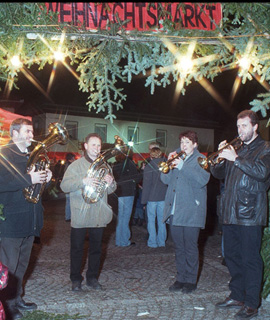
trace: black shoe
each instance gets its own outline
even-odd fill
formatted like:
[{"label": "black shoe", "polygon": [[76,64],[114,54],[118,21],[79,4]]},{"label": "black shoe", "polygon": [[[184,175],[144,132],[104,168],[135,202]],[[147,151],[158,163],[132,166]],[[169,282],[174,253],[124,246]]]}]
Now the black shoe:
[{"label": "black shoe", "polygon": [[101,285],[96,278],[92,278],[88,279],[86,283],[88,287],[90,287],[97,290],[102,290],[102,286]]},{"label": "black shoe", "polygon": [[257,316],[258,314],[258,309],[254,309],[247,306],[243,306],[241,310],[236,314],[235,313],[235,318],[238,319],[250,319]]},{"label": "black shoe", "polygon": [[16,303],[16,307],[21,310],[26,311],[36,310],[37,309],[37,305],[34,303],[27,303],[22,299],[20,302]]},{"label": "black shoe", "polygon": [[217,303],[215,306],[219,308],[242,308],[244,306],[244,302],[239,301],[231,299],[230,297],[227,297],[224,301]]},{"label": "black shoe", "polygon": [[72,282],[72,291],[78,292],[83,291],[81,287],[81,282],[79,281],[76,281]]},{"label": "black shoe", "polygon": [[128,245],[131,246],[135,246],[137,244],[134,242],[132,242]]},{"label": "black shoe", "polygon": [[223,266],[226,266],[226,262],[224,257],[221,263]]},{"label": "black shoe", "polygon": [[195,284],[191,283],[185,283],[182,290],[182,293],[184,293],[188,294],[196,290],[197,286],[195,282]]},{"label": "black shoe", "polygon": [[184,288],[184,283],[177,281],[175,281],[174,284],[169,287],[169,291],[173,292],[182,290],[183,286]]},{"label": "black shoe", "polygon": [[8,314],[6,314],[7,318],[6,319],[14,320],[23,318],[23,314],[16,308],[13,309],[6,313]]}]

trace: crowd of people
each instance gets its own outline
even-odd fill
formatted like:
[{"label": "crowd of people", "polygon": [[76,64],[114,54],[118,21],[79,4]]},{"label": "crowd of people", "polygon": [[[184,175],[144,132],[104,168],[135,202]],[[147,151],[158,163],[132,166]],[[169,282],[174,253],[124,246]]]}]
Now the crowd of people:
[{"label": "crowd of people", "polygon": [[[106,163],[106,171],[100,158],[102,143],[101,137],[95,133],[88,134],[84,143],[84,155],[78,159],[70,154],[58,185],[66,195],[66,220],[70,222],[70,272],[71,288],[74,293],[82,291],[82,282],[84,278],[81,273],[86,235],[88,235],[88,264],[85,277],[86,285],[96,290],[103,290],[102,285],[98,282],[104,230],[113,218],[113,211],[108,202],[108,195],[116,195],[118,200],[115,245],[119,247],[135,246],[130,229],[132,224],[145,221],[148,233],[147,245],[151,248],[165,247],[169,232],[174,243],[176,272],[175,281],[168,289],[173,292],[180,291],[185,295],[195,291],[197,287],[199,263],[198,242],[200,231],[205,228],[207,213],[207,185],[211,175],[222,182],[222,192],[219,197],[219,221],[222,227],[222,253],[231,277],[229,284],[230,295],[216,305],[217,308],[240,308],[234,316],[238,319],[249,319],[257,316],[261,301],[260,296],[263,277],[263,263],[260,253],[263,229],[267,221],[267,194],[270,184],[270,144],[262,139],[258,131],[259,120],[257,114],[250,110],[245,110],[237,115],[237,128],[242,147],[237,150],[225,140],[219,144],[219,161],[210,167],[210,172],[200,165],[198,158],[207,158],[198,150],[199,139],[195,131],[189,130],[179,133],[179,148],[169,153],[168,157],[162,152],[160,144],[156,142],[149,145],[149,156],[139,168],[132,159],[132,151],[128,147],[114,157],[116,161],[113,165]],[[9,271],[8,282],[0,293],[9,320],[23,318],[22,312],[37,309],[37,304],[23,301],[22,282],[28,266],[34,238],[39,237],[43,222],[43,209],[41,199],[35,203],[26,200],[23,191],[27,188],[40,184],[49,185],[53,175],[52,171],[47,167],[42,170],[28,169],[29,148],[33,137],[33,126],[31,121],[23,118],[14,120],[10,127],[11,142],[1,149],[0,172],[0,202],[3,206],[3,218],[0,222],[0,261],[2,266]],[[98,175],[86,175],[90,166],[95,166]],[[161,171],[160,163],[170,163],[168,172]],[[104,194],[97,198],[102,189]]]}]

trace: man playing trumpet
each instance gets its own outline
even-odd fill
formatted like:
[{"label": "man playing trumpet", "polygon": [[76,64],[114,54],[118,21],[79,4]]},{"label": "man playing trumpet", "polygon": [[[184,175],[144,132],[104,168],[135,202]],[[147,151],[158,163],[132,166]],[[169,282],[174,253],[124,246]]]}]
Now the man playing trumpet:
[{"label": "man playing trumpet", "polygon": [[[220,214],[220,221],[223,225],[224,247],[225,260],[231,276],[229,287],[231,293],[225,300],[216,304],[217,308],[240,308],[240,311],[234,316],[238,319],[249,319],[257,316],[260,303],[260,294],[262,281],[263,267],[263,262],[260,254],[262,235],[262,226],[266,225],[267,215],[267,191],[269,187],[270,165],[270,148],[269,143],[264,141],[258,133],[258,128],[259,120],[257,114],[250,110],[244,110],[237,115],[237,125],[238,133],[243,143],[242,147],[236,151],[231,145],[221,151],[220,156],[224,161],[213,166],[210,169],[213,176],[219,179],[225,179],[225,187],[220,202],[221,207]],[[223,148],[227,141],[222,141],[219,146],[219,149]]]}]

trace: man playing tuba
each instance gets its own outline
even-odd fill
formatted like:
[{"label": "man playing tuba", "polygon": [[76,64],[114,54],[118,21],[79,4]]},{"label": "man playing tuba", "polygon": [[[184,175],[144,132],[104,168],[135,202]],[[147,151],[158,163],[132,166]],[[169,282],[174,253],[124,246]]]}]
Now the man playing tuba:
[{"label": "man playing tuba", "polygon": [[[88,230],[89,243],[88,256],[88,269],[86,273],[86,285],[94,289],[100,289],[102,288],[97,279],[99,274],[100,261],[102,248],[102,238],[104,229],[108,223],[112,220],[113,213],[111,208],[107,203],[107,195],[115,191],[116,187],[116,183],[110,171],[100,181],[98,172],[100,168],[104,170],[103,166],[105,165],[102,157],[99,158],[102,140],[98,134],[94,133],[90,133],[86,138],[84,144],[85,152],[84,156],[70,164],[65,173],[60,186],[63,192],[70,194],[71,217],[71,263],[70,278],[72,282],[72,291],[82,291],[81,284],[83,278],[81,274],[85,237]],[[97,202],[85,201],[84,192],[85,188],[92,189],[96,193],[100,186],[105,180],[108,187]],[[96,173],[91,171],[96,171],[97,175],[88,175],[87,172]],[[94,165],[95,170],[92,170]],[[107,163],[108,169],[110,168]]]},{"label": "man playing tuba", "polygon": [[1,148],[0,159],[0,203],[3,207],[4,220],[0,222],[0,231],[1,235],[0,242],[0,261],[9,268],[9,278],[7,287],[3,293],[8,309],[6,312],[8,319],[19,319],[23,317],[22,311],[30,311],[37,308],[36,303],[25,303],[21,296],[23,292],[22,286],[23,278],[27,269],[35,236],[39,237],[43,224],[43,209],[40,199],[36,204],[26,200],[22,190],[33,185],[46,183],[50,181],[52,176],[51,170],[47,168],[36,172],[34,167],[31,171],[27,171],[27,152],[33,138],[33,126],[30,120],[22,118],[18,118],[11,123],[10,130],[11,139],[7,145]]}]

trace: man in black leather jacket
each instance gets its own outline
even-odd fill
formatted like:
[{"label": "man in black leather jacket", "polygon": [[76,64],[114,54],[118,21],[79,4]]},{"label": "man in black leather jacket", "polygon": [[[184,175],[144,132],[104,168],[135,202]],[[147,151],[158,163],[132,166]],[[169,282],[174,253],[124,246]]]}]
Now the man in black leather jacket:
[{"label": "man in black leather jacket", "polygon": [[18,118],[11,123],[10,130],[11,139],[8,144],[1,148],[0,157],[0,202],[3,206],[3,213],[5,220],[0,222],[0,261],[9,268],[9,276],[7,288],[3,292],[4,296],[3,298],[7,304],[7,319],[13,320],[23,318],[21,311],[29,311],[37,308],[36,303],[27,303],[22,299],[23,287],[22,289],[23,278],[27,269],[35,236],[39,237],[41,229],[43,225],[43,208],[40,200],[37,204],[27,201],[23,193],[24,189],[38,183],[42,184],[51,180],[52,172],[48,169],[34,172],[34,169],[27,173],[28,149],[32,142],[33,136],[33,126],[30,120],[23,118]]},{"label": "man in black leather jacket", "polygon": [[262,235],[262,227],[266,225],[267,217],[267,191],[269,187],[270,169],[270,147],[269,143],[263,140],[258,133],[258,125],[259,121],[256,113],[250,110],[245,110],[237,115],[237,127],[239,136],[243,143],[241,147],[237,150],[231,145],[224,148],[226,141],[219,143],[219,149],[223,148],[218,157],[225,159],[225,160],[211,167],[211,172],[217,179],[225,179],[225,189],[221,201],[220,220],[223,225],[224,247],[225,260],[231,276],[229,287],[231,293],[225,300],[216,304],[217,308],[240,308],[240,311],[234,316],[238,319],[249,319],[257,316],[260,303],[260,296],[263,273],[263,262],[260,254]]}]

